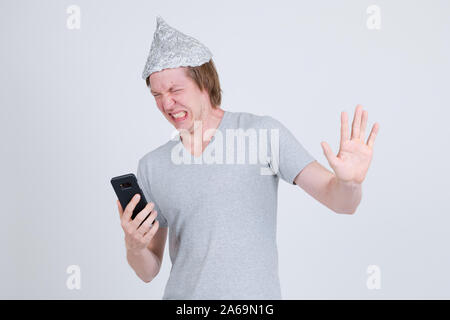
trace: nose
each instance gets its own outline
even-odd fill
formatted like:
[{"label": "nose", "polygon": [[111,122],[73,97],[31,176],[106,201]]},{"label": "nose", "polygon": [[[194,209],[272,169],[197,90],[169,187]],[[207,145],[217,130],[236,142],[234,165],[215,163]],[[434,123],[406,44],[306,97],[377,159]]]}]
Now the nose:
[{"label": "nose", "polygon": [[169,95],[164,95],[162,98],[163,107],[166,112],[170,112],[170,111],[173,107],[175,103],[174,99]]}]

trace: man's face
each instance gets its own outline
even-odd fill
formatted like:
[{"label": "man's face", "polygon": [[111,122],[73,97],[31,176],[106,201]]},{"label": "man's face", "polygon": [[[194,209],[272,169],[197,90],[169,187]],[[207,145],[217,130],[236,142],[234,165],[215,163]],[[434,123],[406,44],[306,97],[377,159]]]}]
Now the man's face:
[{"label": "man's face", "polygon": [[151,92],[155,98],[156,103],[159,109],[170,123],[178,130],[184,129],[193,132],[194,128],[194,121],[202,120],[204,115],[204,111],[207,105],[206,103],[208,96],[206,91],[200,91],[194,81],[185,74],[186,67],[178,67],[180,68],[167,69],[151,74],[150,79],[150,84]]}]

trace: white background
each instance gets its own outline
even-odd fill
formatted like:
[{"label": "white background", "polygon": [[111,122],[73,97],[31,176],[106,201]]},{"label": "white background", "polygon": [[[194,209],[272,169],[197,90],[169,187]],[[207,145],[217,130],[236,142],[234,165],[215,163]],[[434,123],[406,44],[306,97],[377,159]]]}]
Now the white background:
[{"label": "white background", "polygon": [[[366,137],[375,122],[381,123],[371,166],[363,186],[363,199],[355,215],[339,215],[326,208],[297,187],[280,180],[278,214],[278,243],[281,286],[283,299],[383,299],[450,298],[449,217],[449,122],[450,26],[448,1],[80,1],[2,1],[0,5],[0,63],[1,197],[2,211],[0,227],[1,252],[0,297],[24,299],[161,299],[171,266],[167,244],[161,273],[150,284],[142,282],[126,262],[124,240],[110,177],[136,171],[138,158],[169,140],[173,129],[158,110],[141,77],[159,14],[173,27],[200,40],[212,51],[224,92],[222,109],[272,116],[285,124],[320,163],[331,170],[319,144],[326,140],[337,154],[340,137],[340,111],[347,111],[352,122],[355,107],[359,102],[370,113]],[[81,290],[68,290],[66,267],[74,264],[81,267]],[[368,30],[366,8],[376,4],[381,10],[381,30]],[[81,8],[81,30],[67,29],[68,8],[73,3]],[[373,291],[367,288],[368,265],[378,265],[381,271],[381,288]]]}]

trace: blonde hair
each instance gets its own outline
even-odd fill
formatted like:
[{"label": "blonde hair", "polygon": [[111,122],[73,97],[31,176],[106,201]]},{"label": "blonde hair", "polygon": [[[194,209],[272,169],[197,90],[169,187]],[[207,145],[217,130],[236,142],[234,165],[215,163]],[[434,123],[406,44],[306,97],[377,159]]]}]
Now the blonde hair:
[{"label": "blonde hair", "polygon": [[[220,85],[219,77],[215,66],[212,58],[210,61],[199,66],[195,67],[190,67],[190,66],[186,68],[186,75],[193,80],[201,91],[206,90],[209,96],[212,107],[216,108],[221,105],[222,91]],[[150,87],[150,83],[149,76],[146,80],[147,87]]]}]

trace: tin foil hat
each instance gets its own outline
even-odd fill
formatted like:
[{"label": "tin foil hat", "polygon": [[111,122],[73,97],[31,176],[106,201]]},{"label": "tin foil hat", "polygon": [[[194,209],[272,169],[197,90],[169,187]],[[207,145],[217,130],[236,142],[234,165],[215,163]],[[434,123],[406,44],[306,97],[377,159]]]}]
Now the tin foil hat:
[{"label": "tin foil hat", "polygon": [[150,50],[142,76],[144,80],[153,73],[168,68],[176,68],[182,66],[199,66],[207,62],[212,58],[212,54],[208,48],[194,38],[184,34],[168,25],[160,16],[157,16],[157,24]]}]

